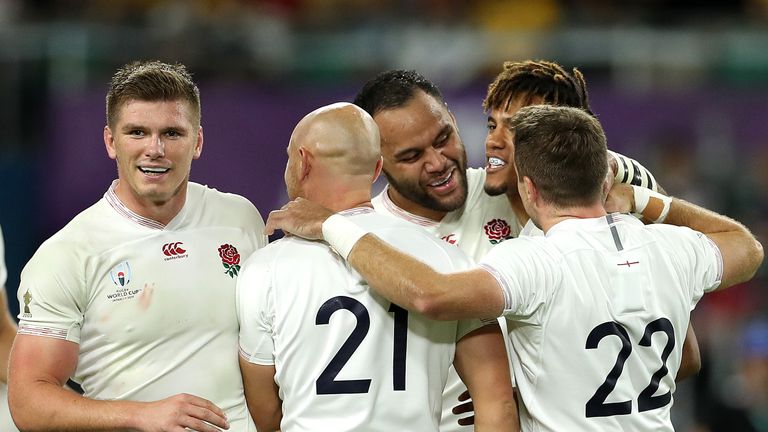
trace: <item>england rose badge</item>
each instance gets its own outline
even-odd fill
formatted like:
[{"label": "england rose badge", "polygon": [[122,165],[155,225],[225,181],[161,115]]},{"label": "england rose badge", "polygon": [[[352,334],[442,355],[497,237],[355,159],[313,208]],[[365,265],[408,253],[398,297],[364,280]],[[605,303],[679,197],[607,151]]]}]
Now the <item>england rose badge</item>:
[{"label": "england rose badge", "polygon": [[234,276],[238,275],[240,268],[240,255],[237,250],[235,246],[228,244],[223,244],[218,249],[219,255],[222,261],[222,263],[225,269],[225,273],[234,279]]}]

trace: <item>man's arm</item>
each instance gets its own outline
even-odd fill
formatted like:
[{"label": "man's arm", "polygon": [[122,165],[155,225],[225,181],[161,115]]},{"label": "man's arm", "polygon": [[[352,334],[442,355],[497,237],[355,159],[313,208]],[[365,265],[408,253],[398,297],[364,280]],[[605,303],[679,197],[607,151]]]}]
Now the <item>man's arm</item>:
[{"label": "man's arm", "polygon": [[[496,279],[484,270],[478,268],[466,271],[447,274],[440,273],[415,258],[396,249],[372,234],[366,234],[361,238],[355,237],[348,242],[354,247],[346,258],[375,291],[392,302],[406,309],[436,320],[452,320],[474,318],[496,318],[502,314],[504,307],[504,297]],[[309,239],[323,239],[323,223],[332,215],[331,211],[309,200],[299,198],[270,213],[265,230],[270,235],[277,229]],[[351,221],[343,229],[360,230]],[[336,248],[335,242],[330,242],[332,247]]]},{"label": "man's arm", "polygon": [[510,376],[506,350],[502,339],[502,335],[498,325],[487,325],[471,332],[457,342],[454,365],[457,372],[467,387],[474,403],[475,417],[474,423],[476,431],[520,431],[518,413]]},{"label": "man's arm", "polygon": [[274,380],[276,371],[274,366],[264,366],[251,363],[240,356],[239,361],[243,379],[246,401],[251,415],[259,432],[267,432],[278,431],[282,417],[282,402],[279,397],[279,389]]},{"label": "man's arm", "polygon": [[[680,226],[685,226],[704,234],[716,244],[723,259],[723,272],[721,284],[717,289],[723,289],[747,281],[753,277],[764,258],[764,252],[761,244],[744,225],[726,216],[721,215],[683,200],[675,198],[662,197],[671,201],[663,223]],[[636,212],[635,191],[633,186],[618,184],[611,189],[609,196],[613,209],[625,213]],[[648,219],[653,219],[665,205],[659,197],[652,197],[646,207],[654,209],[654,216]]]},{"label": "man's arm", "polygon": [[689,324],[683,345],[683,349],[681,363],[675,378],[675,382],[680,382],[690,377],[698,374],[701,368],[701,355],[697,339],[692,326],[689,322]]},{"label": "man's arm", "polygon": [[7,298],[7,294],[4,286],[0,286],[0,307],[2,307],[2,311],[0,311],[0,382],[7,383],[8,379],[8,363],[11,347],[13,343],[17,328],[16,323],[8,309]]},{"label": "man's arm", "polygon": [[48,337],[19,334],[16,338],[11,352],[9,374],[9,404],[14,421],[20,430],[41,431],[105,431],[109,430],[176,431],[186,427],[200,432],[216,432],[223,428],[229,428],[223,411],[207,400],[186,393],[155,402],[109,401],[89,399],[64,388],[64,384],[74,371],[77,364],[79,346],[72,342]]}]

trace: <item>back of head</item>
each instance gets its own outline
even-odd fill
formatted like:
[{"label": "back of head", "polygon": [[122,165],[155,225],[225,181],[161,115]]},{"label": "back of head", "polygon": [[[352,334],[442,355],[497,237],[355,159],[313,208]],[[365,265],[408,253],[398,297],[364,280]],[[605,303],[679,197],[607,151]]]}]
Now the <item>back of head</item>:
[{"label": "back of head", "polygon": [[138,61],[124,65],[113,75],[106,98],[106,109],[107,123],[110,127],[114,127],[119,111],[123,104],[131,100],[150,101],[164,101],[183,100],[188,102],[199,123],[201,117],[200,98],[199,90],[186,68],[180,64],[173,65],[157,61]]},{"label": "back of head", "polygon": [[601,193],[608,169],[606,139],[598,120],[585,111],[577,108],[547,105],[533,105],[522,108],[512,119],[510,125],[514,134],[515,160],[518,177],[528,176],[538,188],[543,199],[559,207],[572,207],[592,205],[602,197]]},{"label": "back of head", "polygon": [[383,110],[405,106],[414,96],[419,89],[444,104],[444,99],[438,87],[433,83],[414,70],[391,70],[381,73],[366,83],[354,99],[354,104],[360,107],[372,116]]},{"label": "back of head", "polygon": [[522,62],[505,62],[502,70],[489,86],[487,95],[483,103],[484,110],[489,111],[495,109],[507,110],[510,103],[518,98],[523,97],[524,105],[530,105],[535,98],[540,98],[543,103],[580,108],[591,114],[586,86],[583,76],[579,70],[575,68],[569,73],[556,63],[542,60],[536,61],[529,60]]},{"label": "back of head", "polygon": [[[359,176],[366,177],[374,175],[377,163],[380,158],[380,140],[378,128],[370,115],[357,106],[347,103],[335,103],[318,109],[305,116],[295,128],[290,144],[307,148],[313,155],[316,163],[321,165],[328,171],[341,176]],[[364,184],[366,188],[370,188],[370,183]]]}]

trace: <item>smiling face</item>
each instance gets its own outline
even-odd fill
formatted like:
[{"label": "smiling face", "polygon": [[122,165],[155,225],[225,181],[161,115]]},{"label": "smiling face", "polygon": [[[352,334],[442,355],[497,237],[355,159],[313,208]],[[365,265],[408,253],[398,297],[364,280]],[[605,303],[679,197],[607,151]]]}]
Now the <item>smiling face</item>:
[{"label": "smiling face", "polygon": [[117,161],[119,181],[115,191],[119,199],[131,210],[143,216],[167,223],[181,208],[184,204],[192,160],[200,156],[203,143],[202,129],[189,103],[183,100],[144,101],[132,99],[122,104],[113,127],[107,126],[104,130],[104,140],[109,157]]},{"label": "smiling face", "polygon": [[412,100],[400,107],[383,110],[373,116],[380,130],[383,168],[390,185],[389,194],[394,203],[409,212],[438,221],[448,212],[463,206],[467,198],[466,153],[457,129],[455,120],[445,105],[419,89]]},{"label": "smiling face", "polygon": [[484,188],[487,194],[494,196],[503,194],[509,191],[515,193],[517,189],[517,175],[514,163],[514,150],[513,135],[508,126],[509,120],[524,106],[544,103],[543,98],[537,97],[529,99],[528,95],[520,95],[509,102],[508,106],[497,107],[490,110],[488,116],[486,144],[486,177]]}]

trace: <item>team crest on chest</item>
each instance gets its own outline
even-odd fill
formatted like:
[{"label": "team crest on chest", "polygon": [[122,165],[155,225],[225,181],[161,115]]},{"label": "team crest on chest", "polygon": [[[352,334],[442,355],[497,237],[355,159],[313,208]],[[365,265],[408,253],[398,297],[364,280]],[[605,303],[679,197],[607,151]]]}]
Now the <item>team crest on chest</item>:
[{"label": "team crest on chest", "polygon": [[223,244],[218,249],[219,255],[225,270],[225,274],[227,274],[232,278],[238,275],[240,268],[240,255],[235,246],[228,244]]},{"label": "team crest on chest", "polygon": [[111,279],[114,284],[120,287],[124,287],[130,283],[131,279],[131,269],[129,264],[127,261],[123,261],[111,269],[109,273]]},{"label": "team crest on chest", "polygon": [[513,238],[510,225],[504,219],[494,219],[487,222],[484,227],[485,233],[491,244],[498,244],[505,240]]}]

